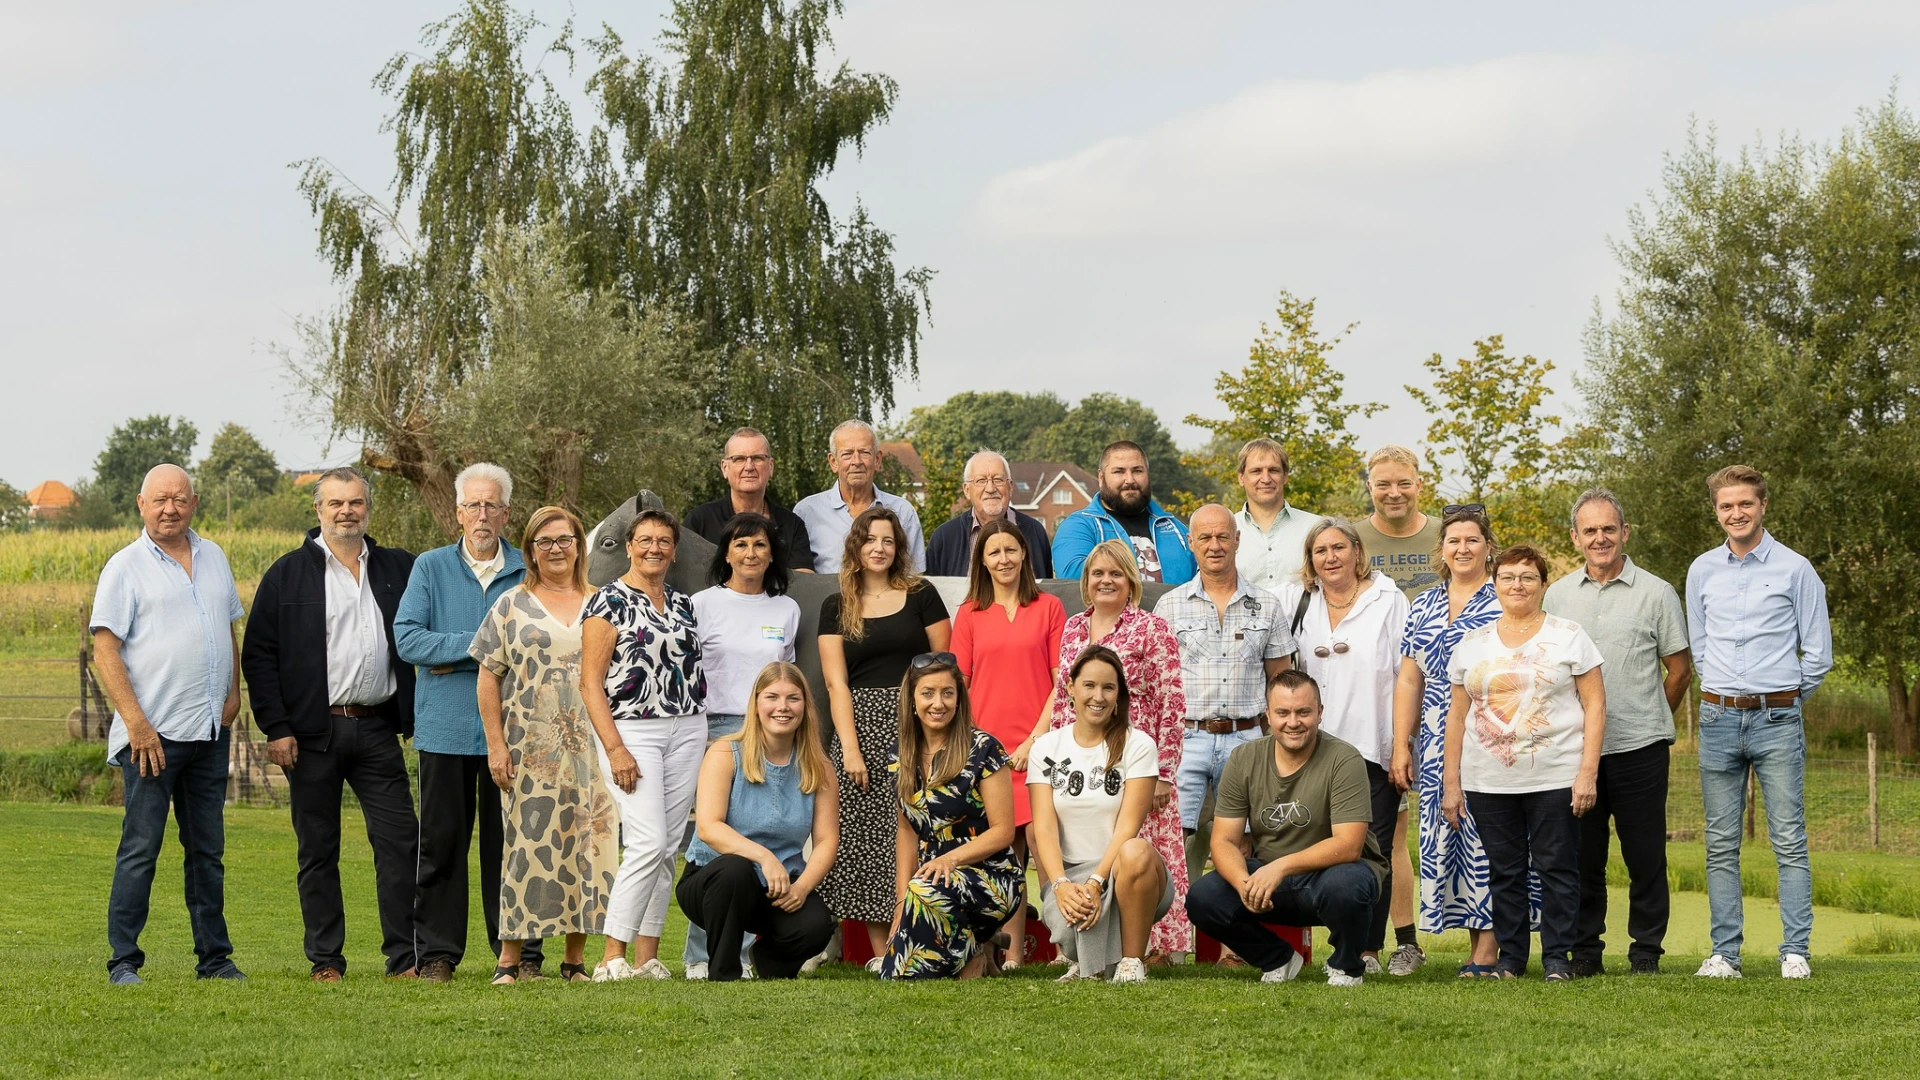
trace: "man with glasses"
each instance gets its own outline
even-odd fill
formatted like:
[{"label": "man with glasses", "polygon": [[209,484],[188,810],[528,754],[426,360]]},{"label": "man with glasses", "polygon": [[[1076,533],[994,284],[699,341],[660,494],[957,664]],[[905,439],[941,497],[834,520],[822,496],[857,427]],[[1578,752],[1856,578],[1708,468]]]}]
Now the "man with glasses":
[{"label": "man with glasses", "polygon": [[739,513],[753,513],[773,521],[784,566],[802,572],[812,572],[815,558],[805,523],[795,513],[771,499],[770,486],[775,467],[768,438],[755,428],[741,427],[727,440],[721,461],[721,472],[729,487],[727,495],[689,510],[682,520],[683,526],[717,545],[725,540],[727,524]]},{"label": "man with glasses", "polygon": [[937,528],[927,542],[927,574],[938,576],[968,577],[974,549],[980,529],[989,521],[1005,518],[1013,522],[1026,540],[1033,576],[1042,580],[1053,576],[1049,538],[1043,525],[1036,519],[1018,514],[1011,505],[1013,484],[1009,462],[1000,453],[983,449],[974,454],[964,465],[962,491],[970,506]]},{"label": "man with glasses", "polygon": [[297,887],[305,930],[304,944],[314,982],[340,982],[346,974],[344,910],[339,869],[342,785],[351,785],[363,813],[372,854],[387,976],[404,978],[416,975],[413,905],[419,830],[400,739],[412,733],[415,676],[394,647],[393,625],[400,599],[408,584],[415,557],[403,549],[379,546],[366,532],[372,494],[366,478],[350,466],[323,472],[312,499],[319,521],[299,548],[280,557],[260,579],[240,656],[256,721],[267,738],[267,756],[288,776],[298,857]]},{"label": "man with glasses", "polygon": [[[467,653],[472,639],[496,600],[521,582],[525,570],[522,554],[501,538],[508,527],[512,479],[505,469],[490,463],[476,463],[462,470],[455,479],[457,517],[464,534],[453,543],[418,556],[393,624],[399,659],[418,668],[414,707],[419,783],[419,850],[414,912],[420,979],[448,983],[463,956],[468,934],[468,857],[476,820],[478,824],[482,908],[491,947],[498,956],[498,912],[504,837],[500,793],[491,777],[477,694],[477,666]],[[525,943],[521,962],[522,978],[538,978],[543,955],[538,940]]]},{"label": "man with glasses", "polygon": [[917,512],[908,500],[880,489],[875,484],[880,462],[878,435],[871,425],[861,420],[847,420],[836,427],[830,435],[829,466],[837,478],[835,485],[801,500],[793,509],[805,526],[814,552],[812,568],[821,574],[838,573],[847,535],[855,518],[877,503],[891,510],[901,521],[913,571],[925,574],[927,563],[926,546]]}]

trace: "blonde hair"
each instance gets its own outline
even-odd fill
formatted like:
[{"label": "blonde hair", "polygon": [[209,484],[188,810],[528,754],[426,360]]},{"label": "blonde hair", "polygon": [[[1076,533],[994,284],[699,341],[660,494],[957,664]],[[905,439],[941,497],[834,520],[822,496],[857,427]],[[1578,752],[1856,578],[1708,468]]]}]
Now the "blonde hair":
[{"label": "blonde hair", "polygon": [[537,533],[555,520],[562,519],[567,521],[574,537],[572,585],[575,590],[583,592],[589,591],[586,551],[586,534],[580,518],[564,507],[550,505],[540,507],[530,517],[524,530],[521,547],[526,569],[519,587],[528,590],[541,585],[558,588],[559,584],[546,582],[540,569],[534,544]]},{"label": "blonde hair", "polygon": [[816,793],[833,771],[819,739],[817,717],[809,684],[802,670],[792,663],[776,661],[767,665],[756,678],[749,697],[741,730],[722,738],[740,743],[741,771],[750,783],[764,783],[767,763],[765,725],[758,712],[758,697],[769,686],[787,682],[800,690],[804,709],[794,737],[794,758],[800,766],[800,790],[807,794]]},{"label": "blonde hair", "polygon": [[1083,605],[1090,607],[1093,603],[1091,591],[1091,569],[1095,559],[1104,556],[1113,560],[1130,584],[1130,605],[1138,605],[1143,594],[1143,579],[1130,544],[1126,540],[1110,539],[1095,546],[1089,553],[1084,561],[1080,578],[1080,594]]},{"label": "blonde hair", "polygon": [[1304,586],[1311,590],[1317,583],[1317,575],[1313,566],[1313,548],[1320,534],[1330,529],[1340,532],[1349,542],[1353,549],[1356,562],[1356,582],[1369,580],[1374,571],[1366,554],[1364,544],[1355,526],[1344,517],[1330,516],[1321,519],[1309,528],[1303,544],[1303,563],[1300,577]]},{"label": "blonde hair", "polygon": [[[919,792],[949,782],[959,775],[971,756],[974,726],[966,684],[956,664],[937,660],[920,667],[910,666],[900,690],[898,716],[897,790],[903,804]],[[927,678],[946,673],[953,680],[956,690],[956,706],[943,749],[934,755],[928,775],[922,775],[920,765],[926,740],[914,706],[914,695],[918,685]]]},{"label": "blonde hair", "polygon": [[1366,461],[1366,467],[1370,470],[1375,466],[1382,463],[1396,463],[1412,469],[1417,477],[1420,472],[1420,459],[1413,450],[1398,444],[1389,444],[1379,448],[1369,455]]}]

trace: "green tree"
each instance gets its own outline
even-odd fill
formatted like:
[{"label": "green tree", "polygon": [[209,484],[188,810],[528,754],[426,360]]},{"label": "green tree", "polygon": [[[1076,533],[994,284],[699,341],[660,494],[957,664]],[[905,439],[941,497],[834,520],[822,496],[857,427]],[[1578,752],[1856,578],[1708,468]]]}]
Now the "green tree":
[{"label": "green tree", "polygon": [[1353,415],[1371,416],[1385,407],[1377,402],[1349,403],[1344,400],[1344,374],[1333,367],[1328,354],[1354,328],[1351,324],[1335,337],[1322,338],[1314,326],[1315,301],[1281,291],[1276,307],[1277,329],[1263,320],[1240,374],[1223,372],[1215,379],[1215,390],[1230,416],[1214,421],[1190,414],[1185,421],[1214,433],[1211,445],[1188,460],[1234,498],[1245,498],[1237,483],[1237,452],[1246,441],[1261,437],[1273,438],[1286,448],[1291,469],[1287,486],[1288,501],[1305,507],[1326,508],[1353,501],[1364,459],[1348,423]]},{"label": "green tree", "polygon": [[4,481],[0,481],[0,531],[14,531],[25,527],[29,520],[28,515],[30,504],[25,492],[15,488]]},{"label": "green tree", "polygon": [[118,520],[130,520],[137,514],[136,499],[147,472],[164,462],[188,467],[198,436],[197,427],[184,418],[156,414],[129,420],[114,429],[95,462],[95,475],[87,497],[101,504]]},{"label": "green tree", "polygon": [[1722,158],[1712,137],[1696,135],[1667,162],[1662,189],[1629,219],[1629,236],[1615,247],[1623,271],[1615,312],[1588,327],[1588,375],[1581,380],[1593,427],[1604,433],[1601,470],[1635,517],[1635,557],[1678,581],[1694,555],[1721,542],[1703,481],[1715,469],[1738,461],[1761,469],[1770,483],[1768,530],[1811,560],[1825,583],[1838,646],[1845,657],[1884,676],[1897,752],[1915,753],[1920,719],[1920,597],[1912,587],[1920,567],[1920,334],[1920,260],[1915,259],[1914,223],[1920,216],[1920,125],[1890,97],[1828,148],[1792,139]]},{"label": "green tree", "polygon": [[207,453],[195,469],[195,482],[208,504],[230,492],[236,503],[272,492],[280,476],[280,469],[271,452],[246,429],[231,422],[224,425],[213,437]]}]

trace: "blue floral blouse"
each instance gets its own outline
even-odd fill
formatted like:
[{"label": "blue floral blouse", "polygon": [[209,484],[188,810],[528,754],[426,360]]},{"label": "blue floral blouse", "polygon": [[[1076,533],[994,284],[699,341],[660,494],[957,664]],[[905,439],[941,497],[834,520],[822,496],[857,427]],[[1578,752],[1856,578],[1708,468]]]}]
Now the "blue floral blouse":
[{"label": "blue floral blouse", "polygon": [[660,719],[704,713],[706,691],[696,620],[690,596],[665,584],[666,609],[657,609],[646,594],[617,579],[600,588],[586,603],[581,618],[599,618],[613,625],[616,636],[604,686],[613,719]]}]

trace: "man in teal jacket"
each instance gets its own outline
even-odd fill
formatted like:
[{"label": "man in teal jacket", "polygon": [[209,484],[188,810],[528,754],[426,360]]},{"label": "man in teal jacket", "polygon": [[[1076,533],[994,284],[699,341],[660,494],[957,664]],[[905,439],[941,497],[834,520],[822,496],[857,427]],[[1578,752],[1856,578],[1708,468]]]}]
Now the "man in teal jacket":
[{"label": "man in teal jacket", "polygon": [[1189,547],[1186,527],[1152,498],[1147,461],[1142,448],[1130,441],[1118,441],[1104,448],[1099,466],[1100,492],[1090,505],[1060,521],[1051,546],[1054,571],[1059,578],[1080,578],[1086,558],[1095,546],[1109,539],[1126,539],[1132,548],[1144,579],[1174,585],[1186,583],[1195,575],[1195,563]]},{"label": "man in teal jacket", "polygon": [[[477,665],[467,654],[472,640],[495,600],[519,584],[525,571],[522,553],[501,537],[508,525],[512,478],[498,465],[477,462],[456,476],[457,517],[464,534],[455,543],[423,553],[416,559],[393,625],[399,659],[417,667],[414,744],[418,753],[420,838],[414,912],[419,974],[424,981],[448,982],[463,956],[468,926],[468,854],[476,820],[479,826],[482,903],[490,944],[498,955],[498,917],[504,837],[500,793],[491,778],[477,697]],[[529,941],[522,952],[522,968],[537,973],[542,959],[538,941]]]}]

